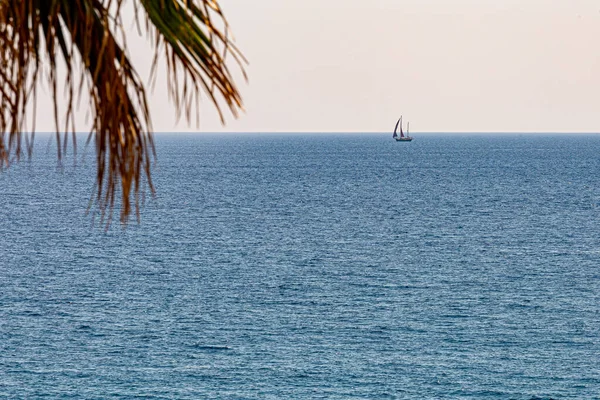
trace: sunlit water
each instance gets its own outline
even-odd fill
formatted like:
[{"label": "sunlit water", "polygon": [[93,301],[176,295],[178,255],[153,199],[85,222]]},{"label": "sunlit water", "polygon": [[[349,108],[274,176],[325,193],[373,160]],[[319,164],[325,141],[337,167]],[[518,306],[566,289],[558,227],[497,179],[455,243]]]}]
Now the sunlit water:
[{"label": "sunlit water", "polygon": [[326,399],[569,399],[600,398],[600,136],[422,136],[409,143],[396,143],[387,135],[266,135],[158,137],[158,166],[153,170],[158,197],[146,200],[141,223],[122,229],[116,221],[107,233],[85,213],[94,178],[93,156],[74,168],[68,156],[63,170],[56,169],[54,146],[41,137],[32,163],[23,162],[0,174],[0,398],[37,398]]}]

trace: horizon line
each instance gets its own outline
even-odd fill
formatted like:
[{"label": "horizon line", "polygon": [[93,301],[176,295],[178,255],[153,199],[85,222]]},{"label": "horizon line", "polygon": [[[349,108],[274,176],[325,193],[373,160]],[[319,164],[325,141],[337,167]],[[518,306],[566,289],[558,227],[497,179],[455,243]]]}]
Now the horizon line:
[{"label": "horizon line", "polygon": [[[354,134],[365,134],[369,135],[376,134],[389,134],[392,132],[384,131],[229,131],[225,132],[211,131],[152,131],[151,134],[203,134],[220,135],[243,134]],[[464,135],[479,134],[516,135],[537,135],[541,134],[552,135],[599,135],[600,131],[579,131],[575,132],[559,131],[424,131],[420,132],[411,132],[411,135],[453,135],[460,134]],[[34,132],[20,132],[27,134],[35,133],[36,134],[56,134],[56,131],[36,131]],[[89,135],[91,132],[80,131],[74,133]],[[63,131],[58,134],[71,134],[74,132],[65,132]]]}]

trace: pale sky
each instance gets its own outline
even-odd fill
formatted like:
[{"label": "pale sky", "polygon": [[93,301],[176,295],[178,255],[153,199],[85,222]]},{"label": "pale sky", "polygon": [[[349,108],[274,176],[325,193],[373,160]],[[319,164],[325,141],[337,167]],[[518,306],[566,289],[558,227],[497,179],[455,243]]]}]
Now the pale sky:
[{"label": "pale sky", "polygon": [[[216,113],[208,104],[202,107],[199,127],[175,120],[173,107],[168,104],[164,78],[159,78],[150,100],[155,131],[246,132],[389,132],[401,113],[415,132],[600,132],[600,0],[220,0],[238,45],[251,64],[246,67],[250,82],[238,81],[246,111],[236,120],[228,114],[226,127],[220,124]],[[145,79],[152,55],[141,38],[134,41],[130,52]],[[52,130],[54,126],[51,117],[40,116],[37,130]],[[78,130],[87,130],[89,126],[79,123]]]}]

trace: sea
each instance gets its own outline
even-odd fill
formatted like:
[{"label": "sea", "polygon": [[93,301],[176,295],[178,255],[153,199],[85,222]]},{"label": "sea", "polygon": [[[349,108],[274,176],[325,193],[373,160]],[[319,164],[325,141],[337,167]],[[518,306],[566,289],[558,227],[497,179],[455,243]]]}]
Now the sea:
[{"label": "sea", "polygon": [[147,190],[139,224],[134,217],[126,227],[119,223],[118,209],[108,230],[93,212],[87,213],[95,178],[94,149],[82,146],[57,162],[55,141],[38,135],[33,156],[0,171],[0,399],[515,399],[519,400],[600,399],[600,135],[499,134],[416,134],[412,143],[397,143],[386,134],[157,134],[157,158],[152,169],[156,196]]}]

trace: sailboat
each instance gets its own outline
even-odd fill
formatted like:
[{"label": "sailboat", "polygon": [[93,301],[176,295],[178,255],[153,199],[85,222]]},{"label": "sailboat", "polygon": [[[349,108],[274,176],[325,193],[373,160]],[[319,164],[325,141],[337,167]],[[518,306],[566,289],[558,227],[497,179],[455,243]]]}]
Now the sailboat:
[{"label": "sailboat", "polygon": [[[393,137],[396,141],[400,141],[409,142],[413,140],[413,138],[409,136],[409,123],[407,123],[407,128],[406,137],[404,134],[402,127],[402,115],[399,120],[397,122],[394,130]],[[398,126],[400,126],[400,132],[398,136],[397,129],[398,131]]]}]

